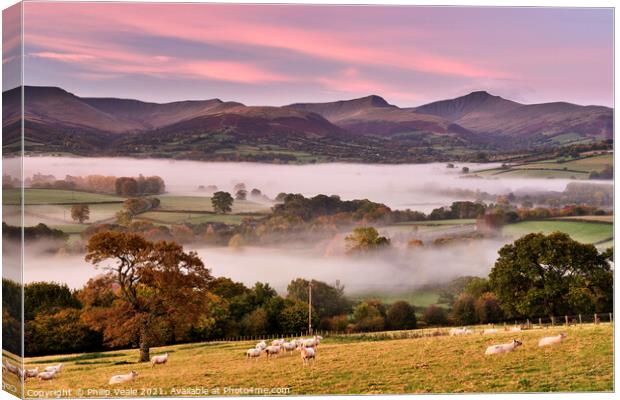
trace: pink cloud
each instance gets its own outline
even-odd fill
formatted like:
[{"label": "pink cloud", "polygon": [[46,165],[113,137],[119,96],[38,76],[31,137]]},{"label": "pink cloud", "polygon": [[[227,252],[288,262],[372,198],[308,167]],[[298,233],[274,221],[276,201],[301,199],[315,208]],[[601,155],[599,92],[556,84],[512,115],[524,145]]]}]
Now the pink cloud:
[{"label": "pink cloud", "polygon": [[[81,4],[38,3],[27,7],[27,19],[40,30],[50,23],[56,25],[69,24],[84,32],[98,32],[112,26],[121,31],[186,39],[206,43],[256,45],[286,49],[312,56],[359,65],[386,66],[438,74],[472,77],[510,78],[512,74],[504,71],[477,65],[471,62],[440,55],[413,46],[401,47],[399,38],[390,35],[403,35],[401,31],[388,30],[374,31],[370,34],[362,32],[352,35],[346,32],[290,26],[261,21],[254,13],[259,16],[266,6],[243,6],[243,12],[238,6],[212,5],[207,6],[175,4],[140,5],[91,3]],[[30,42],[28,28],[25,35]],[[205,10],[209,10],[198,14],[197,10]],[[93,37],[88,40],[98,40]]]},{"label": "pink cloud", "polygon": [[93,60],[95,57],[91,55],[84,54],[64,53],[60,53],[47,51],[45,52],[39,52],[31,53],[30,56],[68,62],[80,62],[89,60]]}]

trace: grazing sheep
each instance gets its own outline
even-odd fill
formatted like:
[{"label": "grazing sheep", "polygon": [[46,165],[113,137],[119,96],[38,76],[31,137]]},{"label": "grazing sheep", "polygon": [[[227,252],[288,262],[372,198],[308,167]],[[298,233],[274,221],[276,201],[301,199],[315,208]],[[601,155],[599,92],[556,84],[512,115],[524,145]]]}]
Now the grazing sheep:
[{"label": "grazing sheep", "polygon": [[44,369],[44,372],[53,372],[60,373],[64,365],[61,362],[60,364],[53,366],[49,366]]},{"label": "grazing sheep", "polygon": [[39,373],[39,367],[37,367],[33,369],[25,369],[24,373],[24,377],[26,378],[33,377],[37,377]]},{"label": "grazing sheep", "polygon": [[246,355],[247,359],[260,357],[261,353],[261,350],[257,348],[247,349]]},{"label": "grazing sheep", "polygon": [[500,354],[501,353],[510,352],[516,349],[517,347],[522,345],[522,342],[514,339],[511,343],[495,345],[490,346],[486,349],[485,354],[486,355]]},{"label": "grazing sheep", "polygon": [[310,361],[308,360],[315,359],[316,355],[316,351],[315,348],[311,348],[301,347],[301,358],[304,365]]},{"label": "grazing sheep", "polygon": [[279,353],[281,349],[281,347],[276,345],[271,345],[273,346],[268,346],[264,351],[266,352],[267,358],[268,359],[273,356],[277,356]]},{"label": "grazing sheep", "polygon": [[308,339],[301,339],[301,346],[306,347],[311,347],[313,348],[319,345],[320,341],[319,337],[317,336],[312,337],[314,338]]},{"label": "grazing sheep", "polygon": [[453,328],[449,331],[449,335],[452,336],[462,335],[471,334],[474,332],[468,328],[464,327],[461,328]]},{"label": "grazing sheep", "polygon": [[56,370],[52,371],[45,371],[38,374],[37,376],[41,381],[44,380],[51,380],[56,376],[57,372]]},{"label": "grazing sheep", "polygon": [[115,384],[124,383],[134,381],[137,375],[138,375],[136,371],[131,371],[129,374],[112,376],[109,381],[108,384],[112,385]]},{"label": "grazing sheep", "polygon": [[151,366],[153,367],[158,364],[166,364],[167,361],[169,357],[169,354],[167,353],[163,354],[165,355],[154,356],[152,357],[151,362]]},{"label": "grazing sheep", "polygon": [[518,332],[522,331],[522,328],[517,326],[513,327],[511,327],[511,328],[507,330],[510,332]]},{"label": "grazing sheep", "polygon": [[498,329],[493,328],[491,329],[485,329],[480,333],[484,335],[489,334],[494,334],[498,332]]},{"label": "grazing sheep", "polygon": [[272,346],[280,346],[286,341],[283,339],[275,339],[277,340],[273,340],[271,343]]},{"label": "grazing sheep", "polygon": [[538,346],[541,347],[560,343],[567,337],[567,333],[560,333],[560,334],[556,336],[544,337],[539,341]]},{"label": "grazing sheep", "polygon": [[281,346],[282,348],[285,352],[295,350],[297,346],[296,343],[290,342],[284,342]]},{"label": "grazing sheep", "polygon": [[261,351],[263,351],[267,346],[267,345],[265,341],[261,341],[254,347],[257,349]]},{"label": "grazing sheep", "polygon": [[13,365],[7,360],[5,360],[4,365],[5,369],[9,372],[18,375],[19,373],[19,369],[17,366]]}]

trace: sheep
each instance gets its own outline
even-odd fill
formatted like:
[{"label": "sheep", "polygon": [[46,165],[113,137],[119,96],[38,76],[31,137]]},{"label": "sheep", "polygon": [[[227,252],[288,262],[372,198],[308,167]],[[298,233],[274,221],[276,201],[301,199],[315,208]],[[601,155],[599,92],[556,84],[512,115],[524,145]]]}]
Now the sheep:
[{"label": "sheep", "polygon": [[508,332],[518,332],[522,331],[522,328],[517,326],[515,326],[510,328],[509,327]]},{"label": "sheep", "polygon": [[284,342],[281,346],[282,348],[285,352],[294,350],[297,348],[297,344],[292,341],[290,342]]},{"label": "sheep", "polygon": [[260,357],[261,353],[261,350],[257,348],[250,348],[252,349],[248,349],[246,353],[246,356],[248,360],[251,358],[256,358]]},{"label": "sheep", "polygon": [[260,351],[263,351],[267,346],[267,345],[265,341],[261,341],[254,347]]},{"label": "sheep", "polygon": [[501,354],[500,353],[510,352],[516,349],[517,347],[522,345],[522,342],[519,341],[515,339],[510,343],[489,346],[486,350],[485,355]]},{"label": "sheep", "polygon": [[310,361],[308,360],[315,359],[316,356],[316,352],[315,348],[313,348],[301,347],[301,357],[303,364],[304,365]]},{"label": "sheep", "polygon": [[468,328],[464,327],[461,328],[453,328],[449,331],[449,335],[451,336],[462,335],[471,334],[474,332]]},{"label": "sheep", "polygon": [[271,342],[271,346],[280,346],[286,341],[283,339],[276,339]]},{"label": "sheep", "polygon": [[13,365],[7,360],[5,360],[4,365],[5,369],[9,372],[18,375],[19,373],[19,369],[17,366]]},{"label": "sheep", "polygon": [[560,334],[556,336],[544,337],[539,341],[538,346],[541,347],[560,343],[567,337],[567,333],[560,333]]},{"label": "sheep", "polygon": [[26,378],[33,377],[37,377],[39,373],[39,367],[37,367],[33,369],[25,369],[24,373],[24,377]]},{"label": "sheep", "polygon": [[134,381],[138,373],[134,371],[132,371],[128,374],[122,375],[116,375],[111,377],[108,383],[110,385],[129,382]]},{"label": "sheep", "polygon": [[53,366],[49,366],[44,369],[44,372],[53,372],[60,373],[64,365],[61,362],[60,364]]},{"label": "sheep", "polygon": [[319,337],[317,336],[312,337],[314,338],[308,339],[301,339],[301,343],[300,345],[304,347],[311,347],[313,348],[319,345],[320,341]]},{"label": "sheep", "polygon": [[170,354],[166,353],[165,354],[157,356],[153,356],[151,360],[151,367],[153,367],[158,364],[166,364],[167,361],[169,357],[169,355]]},{"label": "sheep", "polygon": [[485,335],[488,334],[494,334],[498,332],[498,329],[492,328],[490,329],[483,329],[485,330],[481,331],[481,334]]},{"label": "sheep", "polygon": [[47,380],[51,380],[56,376],[57,372],[58,371],[54,370],[52,371],[46,371],[38,373],[37,377],[38,377],[40,381]]},{"label": "sheep", "polygon": [[273,345],[272,346],[268,346],[264,351],[266,352],[267,358],[268,359],[273,356],[277,356],[279,353],[281,348],[279,347],[281,346]]}]

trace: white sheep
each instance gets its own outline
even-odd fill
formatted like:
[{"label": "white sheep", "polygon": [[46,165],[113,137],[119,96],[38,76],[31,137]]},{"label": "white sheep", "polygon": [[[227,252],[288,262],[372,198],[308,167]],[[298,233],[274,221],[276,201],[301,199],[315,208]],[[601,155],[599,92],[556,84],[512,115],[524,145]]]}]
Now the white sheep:
[{"label": "white sheep", "polygon": [[38,380],[51,380],[56,376],[57,372],[58,371],[55,370],[51,371],[47,371],[41,372],[36,376],[40,379]]},{"label": "white sheep", "polygon": [[37,377],[39,373],[39,367],[37,367],[33,369],[25,369],[24,373],[24,377],[28,378],[31,377]]},{"label": "white sheep", "polygon": [[500,354],[501,353],[510,352],[516,349],[517,347],[522,345],[522,342],[514,339],[511,343],[495,345],[490,346],[486,349],[485,354],[486,355]]},{"label": "white sheep", "polygon": [[276,339],[271,342],[271,346],[280,346],[286,341],[283,339]]},{"label": "white sheep", "polygon": [[522,331],[522,328],[517,326],[515,326],[508,329],[508,332],[518,332]]},{"label": "white sheep", "polygon": [[273,356],[277,356],[279,353],[281,349],[282,348],[278,345],[271,345],[273,346],[268,346],[264,351],[266,352],[267,358],[268,359]]},{"label": "white sheep", "polygon": [[297,348],[297,344],[292,341],[290,342],[284,342],[281,346],[282,348],[285,352],[294,350]]},{"label": "white sheep", "polygon": [[122,375],[116,375],[111,377],[108,383],[109,385],[124,383],[134,381],[137,375],[138,375],[136,371],[132,371],[128,374]]},{"label": "white sheep", "polygon": [[4,366],[8,372],[18,375],[19,373],[19,369],[17,366],[13,365],[7,360],[5,360],[4,365]]},{"label": "white sheep", "polygon": [[261,353],[261,350],[257,348],[252,348],[247,350],[246,355],[247,359],[260,357]]},{"label": "white sheep", "polygon": [[474,332],[468,328],[464,327],[461,328],[453,328],[449,331],[449,335],[451,336],[464,335],[471,334]]},{"label": "white sheep", "polygon": [[556,336],[544,337],[539,341],[538,346],[541,347],[560,343],[567,337],[567,333],[560,333],[560,334]]},{"label": "white sheep", "polygon": [[319,337],[317,336],[312,337],[314,338],[308,339],[301,339],[301,346],[306,347],[311,347],[313,348],[319,345],[320,341]]},{"label": "white sheep", "polygon": [[169,355],[168,353],[164,353],[166,354],[155,356],[153,356],[151,360],[151,367],[153,367],[158,364],[166,364],[167,361],[169,357]]},{"label": "white sheep", "polygon": [[489,334],[493,334],[498,333],[498,329],[492,328],[488,329],[485,329],[480,333],[484,335]]},{"label": "white sheep", "polygon": [[257,349],[261,351],[265,349],[267,346],[266,342],[265,341],[261,341],[254,347]]},{"label": "white sheep", "polygon": [[44,372],[54,372],[58,373],[61,372],[62,369],[64,365],[65,364],[61,363],[60,364],[53,366],[49,366],[44,369]]},{"label": "white sheep", "polygon": [[311,348],[301,347],[301,358],[304,365],[310,361],[308,360],[315,359],[316,355],[316,350],[315,348]]}]

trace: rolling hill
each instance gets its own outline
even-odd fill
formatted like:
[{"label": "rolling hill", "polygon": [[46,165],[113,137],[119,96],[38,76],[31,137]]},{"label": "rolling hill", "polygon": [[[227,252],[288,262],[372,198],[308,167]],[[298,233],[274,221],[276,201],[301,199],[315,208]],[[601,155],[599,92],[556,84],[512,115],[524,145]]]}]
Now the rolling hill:
[{"label": "rolling hill", "polygon": [[[581,106],[562,102],[525,105],[480,91],[454,99],[440,101],[413,108],[400,108],[375,95],[349,100],[321,103],[297,103],[281,107],[247,106],[237,102],[214,99],[165,103],[152,103],[129,99],[79,97],[60,88],[25,86],[25,151],[37,153],[68,153],[81,155],[142,156],[255,161],[306,161],[422,162],[465,158],[482,150],[532,149],[538,146],[559,146],[575,143],[583,143],[613,138],[612,109],[598,106]],[[3,92],[4,151],[18,150],[20,142],[20,97],[19,88]]]}]

